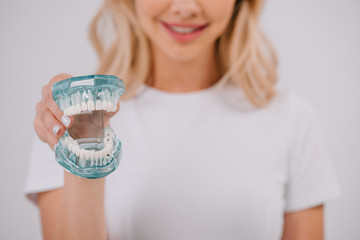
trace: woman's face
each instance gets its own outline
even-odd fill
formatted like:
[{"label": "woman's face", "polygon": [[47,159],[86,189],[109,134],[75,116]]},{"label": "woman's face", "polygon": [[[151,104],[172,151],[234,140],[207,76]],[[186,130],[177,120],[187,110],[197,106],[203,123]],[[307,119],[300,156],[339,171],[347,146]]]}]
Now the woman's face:
[{"label": "woman's face", "polygon": [[135,0],[136,13],[143,30],[150,40],[154,51],[160,51],[172,59],[178,61],[190,61],[195,59],[208,51],[213,51],[216,39],[224,32],[233,12],[235,0]]}]

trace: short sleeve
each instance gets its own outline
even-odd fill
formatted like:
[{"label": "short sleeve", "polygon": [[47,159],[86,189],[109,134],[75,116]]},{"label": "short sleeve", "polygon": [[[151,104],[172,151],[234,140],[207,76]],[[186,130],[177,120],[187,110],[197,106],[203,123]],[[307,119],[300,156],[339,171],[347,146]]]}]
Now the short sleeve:
[{"label": "short sleeve", "polygon": [[54,189],[59,188],[63,186],[63,177],[64,171],[62,167],[56,162],[55,158],[55,154],[53,150],[45,143],[40,141],[41,140],[35,137],[33,143],[29,167],[28,171],[27,180],[25,184],[25,193],[27,198],[34,203],[37,204],[37,193]]},{"label": "short sleeve", "polygon": [[285,212],[296,211],[316,206],[324,203],[327,201],[340,195],[340,190],[326,142],[324,137],[324,133],[321,126],[319,117],[316,111],[311,104],[298,95],[293,94],[291,100],[290,109],[292,121],[292,126],[290,131],[289,150],[288,180],[285,193],[286,203]]}]

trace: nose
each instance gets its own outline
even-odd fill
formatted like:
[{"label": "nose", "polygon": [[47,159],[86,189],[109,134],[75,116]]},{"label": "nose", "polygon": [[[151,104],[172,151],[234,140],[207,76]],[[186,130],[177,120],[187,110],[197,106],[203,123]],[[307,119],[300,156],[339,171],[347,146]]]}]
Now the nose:
[{"label": "nose", "polygon": [[199,5],[196,0],[173,0],[171,4],[170,10],[173,14],[177,15],[183,19],[187,19],[195,17],[200,13],[201,9]]}]

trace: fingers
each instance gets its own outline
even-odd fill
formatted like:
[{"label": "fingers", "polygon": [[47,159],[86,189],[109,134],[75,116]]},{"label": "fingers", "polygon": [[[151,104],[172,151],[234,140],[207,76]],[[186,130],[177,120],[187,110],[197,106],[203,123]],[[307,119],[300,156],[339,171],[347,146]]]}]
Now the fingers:
[{"label": "fingers", "polygon": [[[59,138],[65,133],[66,128],[70,128],[74,120],[72,116],[64,116],[62,112],[54,100],[52,94],[52,87],[54,83],[61,81],[68,78],[72,78],[72,75],[64,73],[62,73],[53,77],[42,89],[42,97],[41,101],[37,104],[36,109],[36,115],[34,121],[34,127],[38,135],[41,140],[48,143],[52,147],[57,143]],[[108,127],[110,118],[114,116],[119,110],[120,104],[118,100],[116,112],[104,112],[104,125]]]},{"label": "fingers", "polygon": [[37,132],[39,137],[43,142],[47,142],[51,149],[54,149],[55,144],[59,143],[58,142],[58,138],[54,135],[53,134],[51,130],[51,132],[45,127],[40,119],[35,118],[34,122],[34,126]]},{"label": "fingers", "polygon": [[65,117],[53,99],[52,94],[52,85],[56,82],[72,77],[70,74],[61,73],[52,78],[49,83],[45,85],[42,89],[42,98],[40,102],[36,106],[36,115],[34,121],[34,127],[39,137],[42,141],[46,142],[53,148],[58,141],[59,137],[61,137],[64,133],[66,128],[71,126],[73,119],[70,117]]},{"label": "fingers", "polygon": [[68,78],[74,77],[73,76],[67,73],[60,73],[58,74],[51,79],[50,82],[49,82],[51,86],[56,82],[64,80]]},{"label": "fingers", "polygon": [[42,93],[43,97],[42,99],[46,104],[46,106],[49,110],[56,118],[56,119],[64,125],[64,127],[69,128],[73,122],[73,118],[68,116],[69,117],[63,116],[63,112],[61,111],[56,103],[53,99],[52,94],[52,87],[54,83],[72,77],[72,75],[64,73],[61,73],[52,78],[49,83],[43,87]]},{"label": "fingers", "polygon": [[59,108],[54,100],[53,101],[52,94],[49,95],[47,92],[50,92],[51,94],[51,89],[48,85],[48,87],[44,96],[43,97],[43,102],[44,102],[46,106],[45,107],[50,110],[55,117],[60,121],[61,121],[61,118],[63,115],[62,111]]},{"label": "fingers", "polygon": [[46,134],[47,132],[45,127],[43,127],[43,124],[42,124],[40,119],[38,115],[36,115],[34,121],[33,125],[36,132],[41,141],[46,142],[47,138]]},{"label": "fingers", "polygon": [[60,137],[64,134],[65,130],[65,127],[54,115],[47,107],[44,102],[40,102],[37,106],[37,116],[40,121],[44,127],[56,137]]},{"label": "fingers", "polygon": [[52,87],[55,82],[58,82],[72,77],[72,75],[64,73],[60,73],[52,78],[49,82],[49,83],[45,85],[42,89],[42,100],[53,100],[52,95]]},{"label": "fingers", "polygon": [[48,109],[54,116],[58,121],[62,123],[65,128],[70,128],[73,122],[73,117],[69,116],[64,116],[62,111],[61,111],[56,103],[53,99],[47,101],[46,106]]}]

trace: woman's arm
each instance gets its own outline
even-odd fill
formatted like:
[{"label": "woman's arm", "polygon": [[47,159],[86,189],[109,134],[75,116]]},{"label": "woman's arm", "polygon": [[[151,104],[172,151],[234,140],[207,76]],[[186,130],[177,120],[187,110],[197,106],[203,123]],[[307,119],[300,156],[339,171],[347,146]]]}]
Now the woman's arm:
[{"label": "woman's arm", "polygon": [[323,229],[323,205],[318,206],[304,210],[286,213],[284,217],[284,224],[283,235],[282,240],[321,240],[324,238]]},{"label": "woman's arm", "polygon": [[104,178],[98,179],[84,179],[65,172],[64,181],[64,187],[56,190],[40,193],[38,197],[38,203],[40,211],[42,226],[43,236],[45,240],[60,239],[94,239],[99,240],[107,238],[106,231],[104,208]]},{"label": "woman's arm", "polygon": [[[65,172],[64,177],[64,187],[56,190],[40,193],[38,197],[38,202],[42,224],[43,238],[47,240],[58,239],[94,239],[99,240],[107,238],[106,233],[104,210],[104,187],[105,179],[84,179]],[[66,74],[59,74],[52,79],[48,84],[43,87],[41,100],[36,107],[36,113],[34,121],[34,127],[39,138],[53,148],[65,131],[67,127],[71,127],[72,119],[64,121],[63,114],[55,102],[52,97],[52,85],[57,82],[73,76]],[[119,110],[104,114],[104,124],[108,127],[110,118]]]}]

